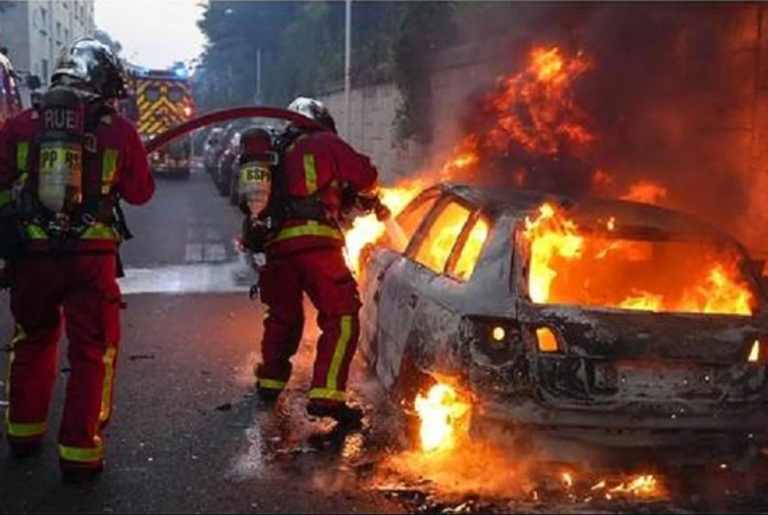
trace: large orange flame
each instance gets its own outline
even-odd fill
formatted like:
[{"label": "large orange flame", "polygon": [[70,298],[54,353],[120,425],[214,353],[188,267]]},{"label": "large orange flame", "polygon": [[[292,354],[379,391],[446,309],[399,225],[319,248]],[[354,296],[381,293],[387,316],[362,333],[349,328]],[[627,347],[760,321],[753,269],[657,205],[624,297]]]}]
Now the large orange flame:
[{"label": "large orange flame", "polygon": [[584,232],[553,203],[541,205],[536,218],[526,217],[524,235],[530,246],[529,295],[535,303],[574,303],[635,310],[717,314],[748,315],[752,313],[753,295],[747,282],[739,271],[738,259],[734,253],[717,253],[710,244],[693,242],[654,242],[625,240],[612,236],[619,222],[612,218],[605,224],[606,235],[598,235]]},{"label": "large orange flame", "polygon": [[479,154],[480,145],[499,153],[506,152],[512,145],[518,145],[529,154],[555,156],[566,147],[571,151],[584,153],[595,140],[595,136],[588,127],[587,116],[573,99],[572,84],[589,69],[590,64],[583,54],[568,55],[557,47],[537,47],[531,51],[526,69],[499,82],[499,90],[485,99],[484,109],[493,120],[492,125],[478,134],[470,134],[456,146],[451,157],[441,170],[444,179],[454,179],[465,176],[480,163]]}]

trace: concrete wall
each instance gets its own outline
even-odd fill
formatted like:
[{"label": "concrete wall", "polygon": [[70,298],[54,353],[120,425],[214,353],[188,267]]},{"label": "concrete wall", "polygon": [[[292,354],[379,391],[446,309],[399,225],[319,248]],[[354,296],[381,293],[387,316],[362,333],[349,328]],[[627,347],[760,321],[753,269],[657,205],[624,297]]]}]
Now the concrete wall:
[{"label": "concrete wall", "polygon": [[463,45],[446,50],[436,58],[430,80],[432,92],[432,112],[433,142],[427,147],[411,143],[404,148],[399,148],[396,142],[394,121],[400,104],[400,94],[395,83],[384,83],[354,87],[351,93],[350,104],[351,116],[349,134],[344,134],[343,127],[345,107],[343,90],[333,92],[321,97],[336,118],[341,134],[356,148],[370,155],[381,171],[385,181],[429,167],[439,166],[440,156],[458,140],[458,115],[465,108],[467,99],[472,95],[487,88],[501,72],[515,63],[500,61],[494,57],[508,47],[512,47],[518,39],[505,36]]},{"label": "concrete wall", "polygon": [[400,149],[396,145],[394,122],[397,110],[400,104],[400,95],[396,86],[390,82],[354,88],[350,96],[350,124],[348,132],[344,132],[345,106],[345,96],[343,91],[336,91],[321,97],[335,118],[341,135],[358,150],[370,156],[380,171],[383,181],[388,182],[394,181],[399,176],[410,173],[419,167],[423,161],[424,151],[418,145],[412,144]]}]

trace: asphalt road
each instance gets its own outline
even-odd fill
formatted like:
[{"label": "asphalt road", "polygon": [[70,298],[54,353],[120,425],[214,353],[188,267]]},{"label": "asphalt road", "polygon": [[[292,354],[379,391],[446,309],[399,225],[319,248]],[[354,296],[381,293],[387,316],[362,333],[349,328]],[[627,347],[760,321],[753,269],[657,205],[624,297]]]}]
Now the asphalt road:
[{"label": "asphalt road", "polygon": [[[123,335],[116,387],[116,411],[107,433],[107,470],[95,484],[76,486],[62,484],[59,476],[55,439],[67,369],[63,343],[60,372],[44,455],[21,463],[8,458],[5,446],[0,443],[0,513],[349,513],[364,512],[471,513],[607,513],[768,512],[768,499],[763,488],[747,485],[743,476],[728,477],[721,471],[706,476],[657,476],[663,486],[693,482],[692,495],[671,490],[651,499],[605,498],[595,495],[593,485],[603,477],[578,474],[572,487],[563,484],[561,470],[527,464],[524,456],[497,451],[493,446],[468,447],[443,461],[404,452],[393,443],[392,409],[358,361],[353,368],[353,397],[367,409],[364,430],[346,435],[306,416],[304,408],[317,328],[309,323],[289,391],[274,412],[261,412],[253,395],[253,372],[262,331],[260,305],[247,299],[248,279],[234,249],[233,238],[239,227],[239,213],[216,193],[208,176],[194,173],[190,180],[159,180],[157,197],[146,208],[126,210],[135,238],[124,246],[126,276],[121,283],[128,306],[123,316]],[[0,340],[12,334],[6,293],[0,296]],[[748,474],[746,480],[764,485],[768,472]],[[7,355],[0,352],[0,387],[6,375]],[[0,388],[0,408],[5,403],[4,388]],[[614,485],[625,479],[609,476]]]},{"label": "asphalt road", "polygon": [[[128,272],[123,284],[127,308],[123,317],[123,335],[116,389],[116,411],[107,435],[107,470],[95,484],[80,486],[63,485],[58,472],[55,439],[67,367],[64,355],[45,453],[31,461],[17,462],[9,458],[4,445],[0,445],[0,512],[129,512],[133,513],[200,512],[229,513],[233,512],[316,513],[401,511],[399,507],[373,491],[358,488],[348,477],[351,464],[366,462],[362,441],[364,434],[338,435],[304,415],[303,406],[312,347],[306,344],[292,389],[276,413],[260,413],[252,395],[253,369],[262,329],[259,305],[247,299],[247,283],[232,279],[239,267],[232,240],[239,226],[239,215],[225,200],[217,196],[208,176],[195,173],[190,180],[159,180],[157,195],[149,206],[126,212],[136,238],[124,246],[124,261]],[[0,295],[0,339],[12,333],[6,294]],[[0,358],[0,377],[6,378],[7,353]],[[317,329],[309,327],[307,338]]]}]

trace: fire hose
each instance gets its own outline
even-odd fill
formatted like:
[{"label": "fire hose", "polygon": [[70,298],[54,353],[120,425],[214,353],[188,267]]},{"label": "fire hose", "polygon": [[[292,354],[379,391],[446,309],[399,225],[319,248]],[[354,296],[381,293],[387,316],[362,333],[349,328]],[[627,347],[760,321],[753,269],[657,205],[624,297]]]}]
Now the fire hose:
[{"label": "fire hose", "polygon": [[[326,127],[312,119],[288,110],[279,108],[258,106],[243,106],[213,112],[192,119],[161,133],[145,144],[145,149],[148,154],[156,151],[188,133],[208,125],[230,121],[236,119],[262,117],[289,121],[301,129],[328,131]],[[395,222],[390,211],[377,196],[360,199],[366,209],[375,213],[377,218],[384,223],[387,229],[397,241],[405,240],[402,230]]]},{"label": "fire hose", "polygon": [[[161,133],[145,144],[145,149],[148,154],[156,151],[188,133],[211,124],[220,123],[236,119],[260,117],[278,119],[289,121],[301,129],[308,129],[326,131],[326,127],[312,119],[288,110],[279,108],[258,106],[244,106],[216,111],[190,120]],[[379,198],[376,196],[369,207],[381,222],[391,219],[391,214],[386,206],[382,204]]]}]

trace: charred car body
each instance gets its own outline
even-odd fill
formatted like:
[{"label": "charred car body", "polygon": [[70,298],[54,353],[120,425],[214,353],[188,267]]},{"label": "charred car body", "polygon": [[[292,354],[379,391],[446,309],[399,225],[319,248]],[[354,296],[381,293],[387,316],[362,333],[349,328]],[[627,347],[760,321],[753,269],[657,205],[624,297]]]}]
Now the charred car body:
[{"label": "charred car body", "polygon": [[[386,237],[365,251],[360,283],[363,300],[362,350],[383,385],[399,403],[411,400],[431,377],[448,377],[466,387],[475,396],[474,428],[497,424],[515,430],[530,451],[591,449],[662,450],[665,458],[685,460],[694,456],[685,449],[695,446],[697,459],[739,459],[766,442],[766,367],[768,326],[760,270],[737,242],[697,219],[649,205],[594,199],[577,201],[524,191],[509,192],[446,184],[424,191],[397,217],[407,241],[393,242]],[[558,205],[580,228],[580,260],[569,261],[554,255],[551,242],[536,250],[533,220],[548,201]],[[690,277],[712,259],[727,259],[736,264],[728,285],[740,288],[738,301],[695,285]],[[659,295],[653,305],[644,305],[641,289],[666,288],[671,307],[663,310]],[[599,252],[590,253],[585,238],[601,242]],[[716,305],[717,298],[740,307],[726,309]],[[683,301],[700,304],[696,309],[678,308]],[[713,271],[708,272],[705,284],[718,283]],[[617,251],[623,258],[597,262]],[[566,238],[555,245],[573,245],[575,240]],[[630,299],[617,299],[624,289],[630,293]],[[583,264],[585,255],[591,255],[590,269]],[[559,221],[561,236],[570,226]],[[629,280],[637,289],[618,283]],[[542,270],[541,257],[550,258]]]}]

